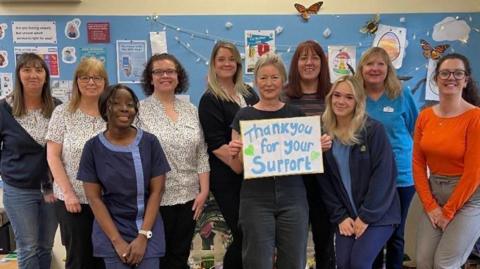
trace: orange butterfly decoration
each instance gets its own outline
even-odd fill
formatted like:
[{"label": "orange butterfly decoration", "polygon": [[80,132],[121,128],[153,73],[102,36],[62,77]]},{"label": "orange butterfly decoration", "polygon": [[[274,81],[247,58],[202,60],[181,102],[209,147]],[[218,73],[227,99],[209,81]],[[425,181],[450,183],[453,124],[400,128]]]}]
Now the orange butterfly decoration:
[{"label": "orange butterfly decoration", "polygon": [[323,1],[321,1],[316,3],[315,3],[310,6],[307,8],[304,6],[300,4],[296,3],[294,5],[296,9],[300,14],[302,18],[306,21],[309,19],[311,14],[317,14],[323,3]]},{"label": "orange butterfly decoration", "polygon": [[451,45],[445,44],[439,45],[434,48],[426,41],[426,40],[422,39],[419,41],[421,42],[421,46],[423,50],[423,54],[425,58],[429,59],[430,58],[434,60],[438,60],[442,55],[450,46]]}]

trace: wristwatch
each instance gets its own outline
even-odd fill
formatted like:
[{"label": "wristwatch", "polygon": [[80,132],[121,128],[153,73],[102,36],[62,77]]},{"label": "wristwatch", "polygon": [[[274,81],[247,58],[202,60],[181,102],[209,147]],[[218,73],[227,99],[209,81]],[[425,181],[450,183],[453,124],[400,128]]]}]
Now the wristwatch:
[{"label": "wristwatch", "polygon": [[142,235],[143,235],[148,239],[152,238],[153,234],[152,231],[140,230],[137,232]]}]

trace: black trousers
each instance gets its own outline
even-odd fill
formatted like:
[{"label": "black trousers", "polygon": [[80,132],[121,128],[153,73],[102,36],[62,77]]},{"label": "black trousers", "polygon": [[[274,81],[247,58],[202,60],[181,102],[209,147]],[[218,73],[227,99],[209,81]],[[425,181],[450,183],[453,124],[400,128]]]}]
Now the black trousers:
[{"label": "black trousers", "polygon": [[160,206],[160,212],[164,223],[166,247],[165,256],[160,259],[160,268],[165,269],[189,269],[188,263],[188,259],[195,227],[195,221],[193,220],[194,210],[192,212],[193,200],[183,204],[168,206]]},{"label": "black trousers", "polygon": [[67,269],[105,269],[105,266],[102,258],[93,257],[93,250],[91,237],[92,235],[92,228],[94,216],[89,205],[87,204],[81,204],[81,213],[71,213],[67,211],[64,202],[59,199],[55,204],[55,209],[60,228],[62,243],[65,246],[67,255],[65,267]]},{"label": "black trousers", "polygon": [[330,222],[328,214],[323,202],[321,199],[318,184],[315,175],[303,175],[304,179],[309,207],[309,215],[315,252],[316,269],[335,269],[335,255],[333,239],[334,232],[334,228]]},{"label": "black trousers", "polygon": [[228,247],[225,254],[223,264],[223,269],[242,269],[242,234],[238,225],[239,213],[240,197],[241,181],[236,181],[230,180],[228,184],[216,185],[212,184],[211,190],[223,216],[227,224],[231,231],[233,241]]}]

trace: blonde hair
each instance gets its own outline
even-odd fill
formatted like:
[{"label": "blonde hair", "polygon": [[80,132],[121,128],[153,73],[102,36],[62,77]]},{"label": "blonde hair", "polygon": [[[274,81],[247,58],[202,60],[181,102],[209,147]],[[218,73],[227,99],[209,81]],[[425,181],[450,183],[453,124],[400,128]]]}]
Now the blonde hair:
[{"label": "blonde hair", "polygon": [[362,73],[363,68],[373,57],[378,56],[387,64],[387,75],[384,82],[385,87],[385,91],[387,95],[390,99],[394,99],[401,95],[402,85],[396,74],[395,68],[394,68],[389,56],[387,52],[383,48],[379,47],[372,47],[365,52],[362,56],[357,67],[357,72],[356,70],[355,78],[359,80],[362,85],[365,86],[365,82]]},{"label": "blonde hair", "polygon": [[81,98],[81,93],[78,86],[78,78],[81,76],[89,75],[89,73],[94,73],[100,76],[104,79],[104,91],[108,86],[108,75],[106,70],[102,61],[93,57],[88,57],[81,60],[75,71],[73,81],[72,93],[72,97],[68,105],[68,111],[73,114],[78,108]]},{"label": "blonde hair", "polygon": [[280,56],[272,52],[268,52],[268,53],[262,55],[257,61],[255,65],[254,70],[255,84],[257,79],[259,69],[265,66],[270,65],[274,66],[279,72],[282,80],[282,84],[285,84],[287,78],[287,74],[284,62],[283,61]]},{"label": "blonde hair", "polygon": [[223,101],[236,102],[235,99],[225,92],[219,84],[215,70],[215,59],[220,48],[228,49],[232,53],[236,63],[236,70],[235,74],[233,78],[234,86],[235,91],[245,97],[251,95],[251,94],[243,80],[242,60],[239,52],[235,45],[232,43],[224,41],[219,41],[214,46],[211,53],[208,71],[208,91],[209,91],[218,98]]},{"label": "blonde hair", "polygon": [[[325,100],[326,106],[326,110],[322,116],[323,126],[327,134],[328,134],[334,139],[338,139],[342,144],[351,145],[360,143],[359,134],[364,127],[367,118],[365,110],[366,104],[366,98],[365,91],[360,81],[352,76],[343,76],[335,81],[330,91],[327,95]],[[349,125],[349,128],[345,130],[341,130],[338,128],[336,116],[333,111],[332,106],[332,97],[334,89],[341,83],[347,83],[351,88],[356,104],[353,112],[353,116]]]}]

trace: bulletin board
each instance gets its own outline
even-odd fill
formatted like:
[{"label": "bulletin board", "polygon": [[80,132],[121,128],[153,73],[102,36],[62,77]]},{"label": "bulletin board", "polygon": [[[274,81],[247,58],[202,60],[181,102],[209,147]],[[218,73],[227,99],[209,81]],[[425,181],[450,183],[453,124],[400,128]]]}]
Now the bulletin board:
[{"label": "bulletin board", "polygon": [[[443,45],[449,46],[444,53],[455,52],[465,54],[471,61],[475,77],[480,78],[479,50],[480,46],[480,13],[417,13],[407,14],[317,15],[312,15],[308,21],[297,15],[270,15],[172,16],[0,16],[0,25],[7,29],[0,30],[0,53],[7,53],[7,64],[0,64],[0,75],[13,73],[15,65],[15,51],[20,51],[37,47],[42,51],[56,50],[58,54],[58,72],[55,87],[66,88],[70,87],[74,70],[83,54],[89,54],[104,58],[108,72],[110,83],[121,81],[132,87],[140,98],[145,98],[138,80],[138,70],[126,70],[127,65],[135,61],[136,65],[142,65],[142,60],[151,56],[150,33],[165,33],[167,51],[179,59],[188,72],[190,83],[188,94],[192,103],[197,105],[207,85],[206,79],[211,49],[216,41],[226,40],[236,43],[246,62],[250,60],[251,48],[245,46],[247,32],[274,35],[274,40],[267,49],[274,50],[282,56],[288,68],[297,43],[310,39],[318,41],[327,54],[330,46],[330,61],[338,69],[338,75],[345,71],[345,63],[355,66],[363,52],[374,44],[380,44],[396,47],[390,43],[396,38],[405,39],[398,44],[406,48],[396,52],[398,69],[397,74],[403,77],[405,86],[412,91],[419,106],[423,105],[429,80],[427,76],[429,61],[423,55],[430,52],[421,46],[421,40],[425,40],[431,47],[430,54]],[[55,43],[41,44],[25,40],[31,43],[18,43],[22,40],[21,33],[14,38],[12,30],[35,21],[37,26],[54,27],[52,31],[48,30],[43,34],[48,42],[52,42],[52,35],[56,35]],[[130,55],[117,55],[118,44],[132,47],[135,52]],[[369,33],[373,28],[386,32],[383,36]],[[251,74],[245,74],[245,82],[252,82],[253,78]],[[96,34],[89,43],[89,26],[91,35]],[[67,50],[71,55],[65,55]],[[6,80],[0,82],[6,84]]]}]

